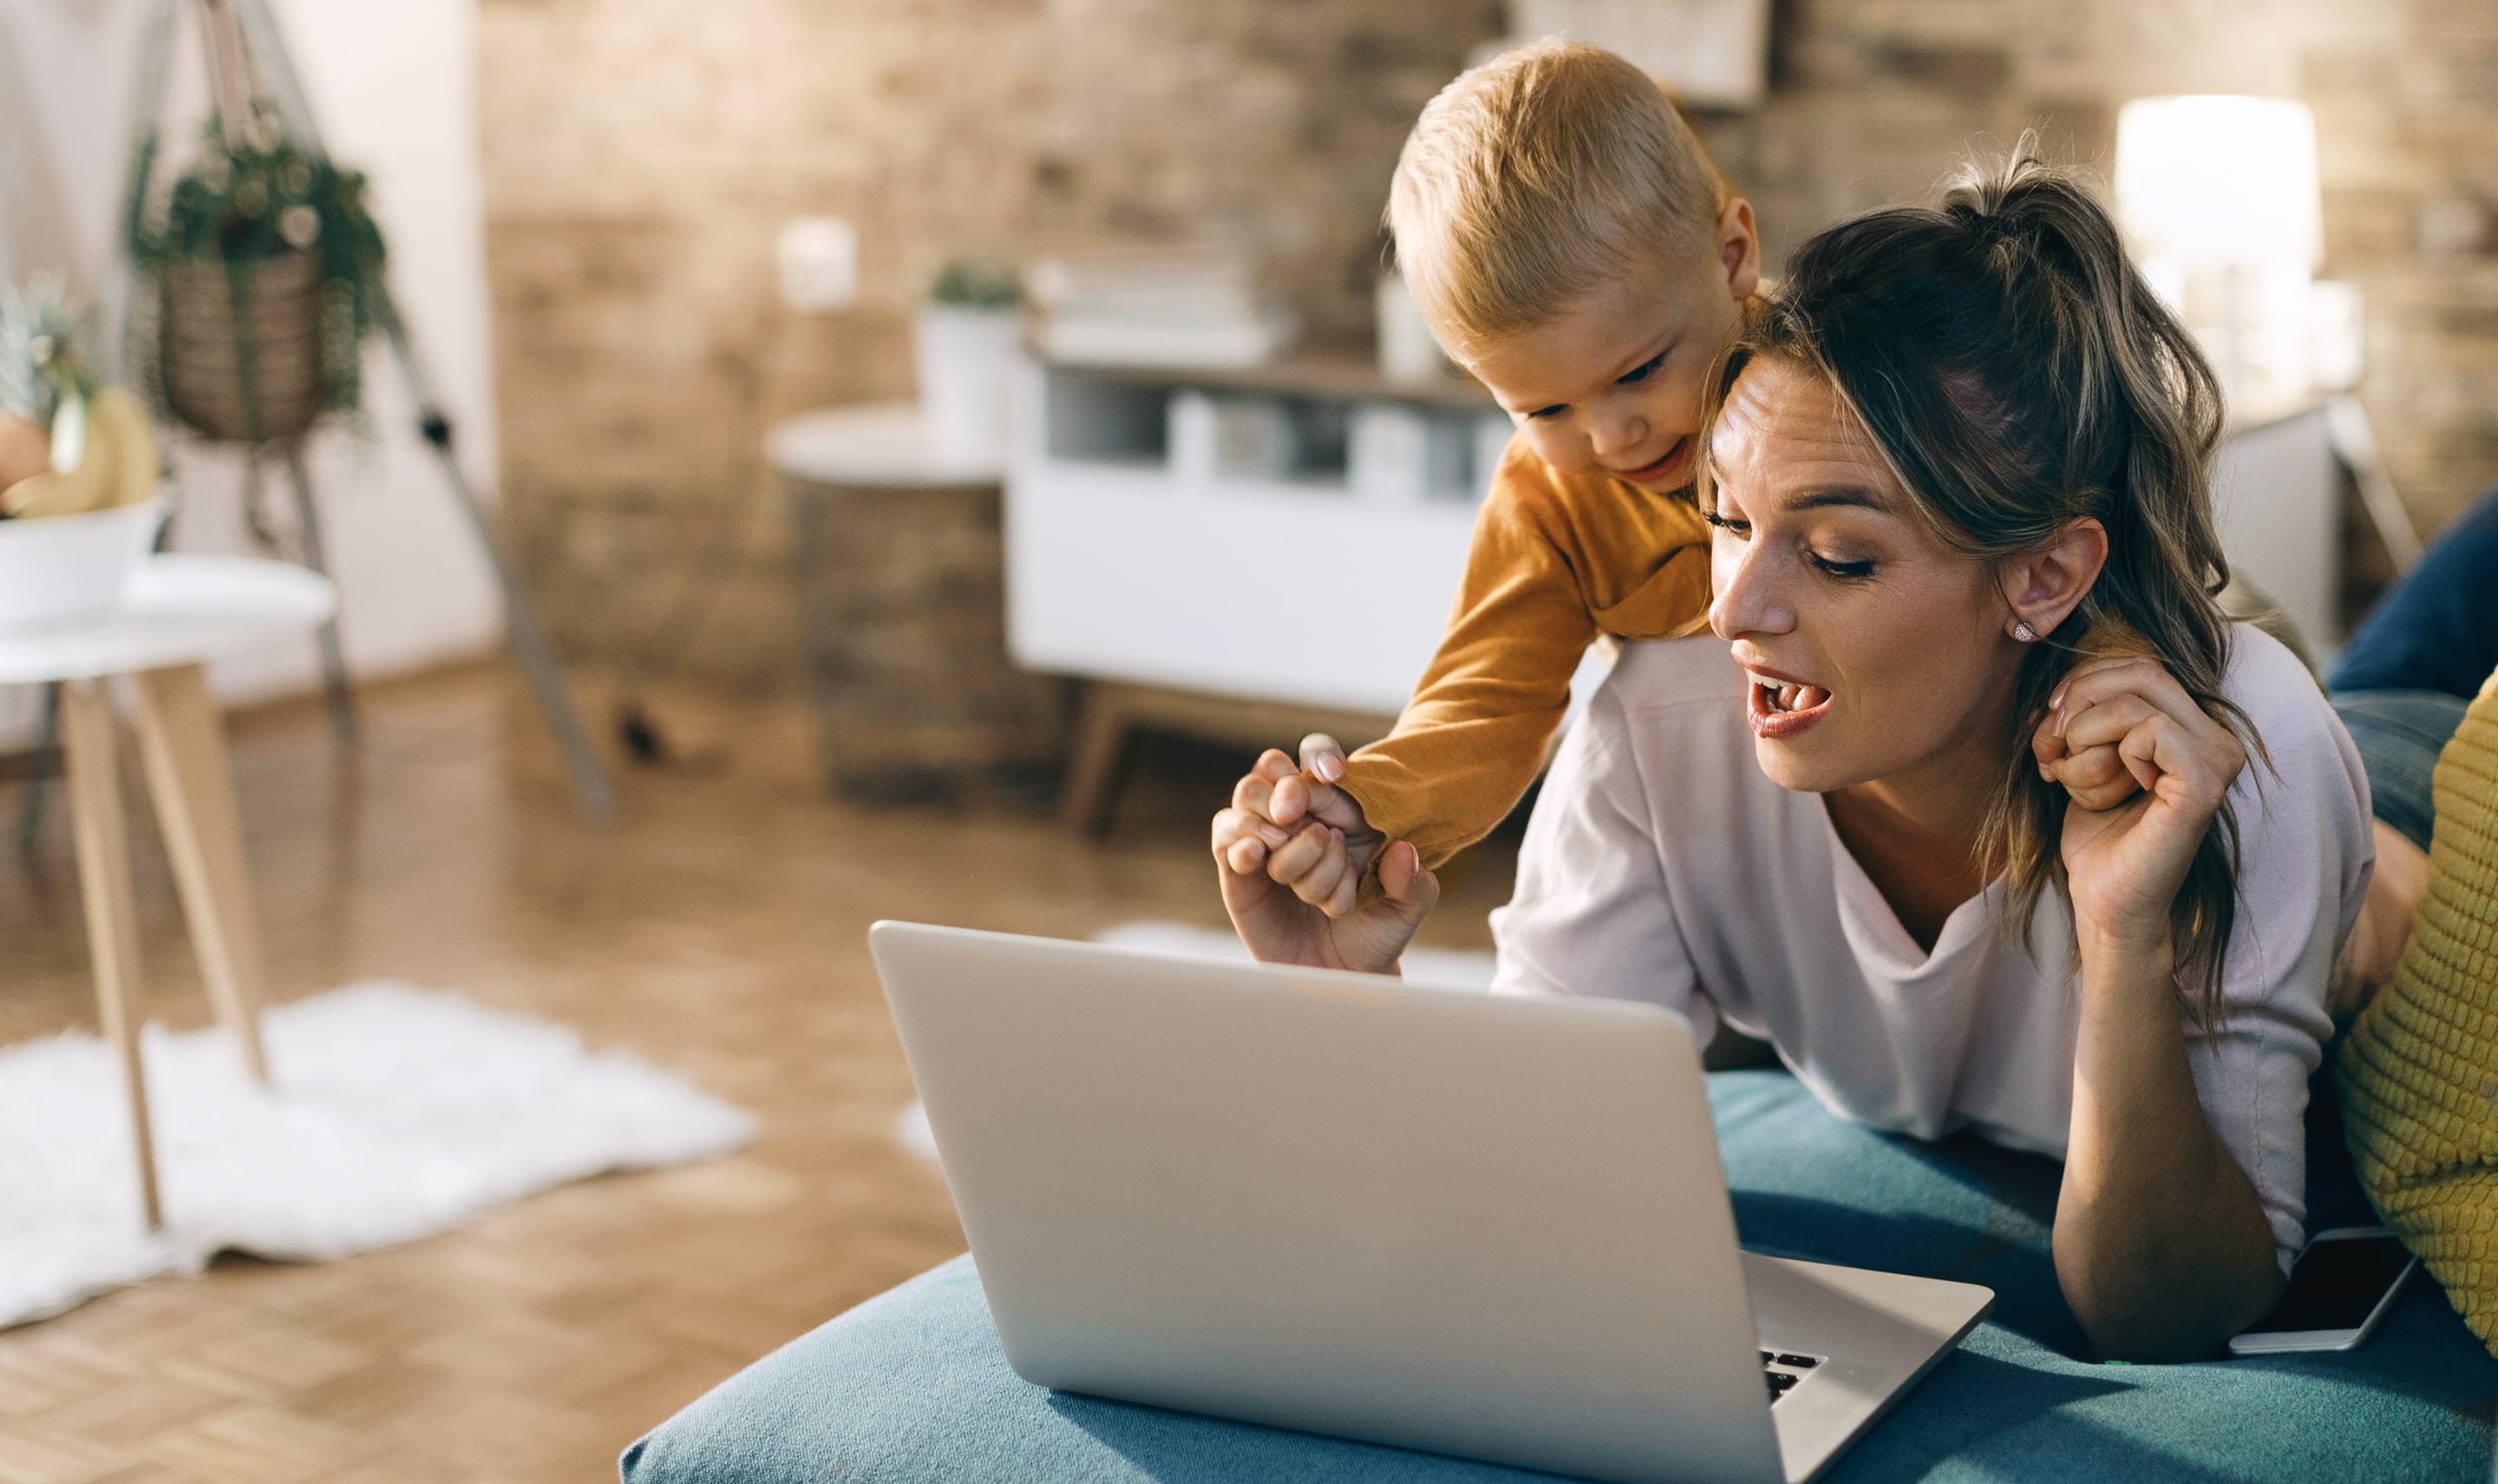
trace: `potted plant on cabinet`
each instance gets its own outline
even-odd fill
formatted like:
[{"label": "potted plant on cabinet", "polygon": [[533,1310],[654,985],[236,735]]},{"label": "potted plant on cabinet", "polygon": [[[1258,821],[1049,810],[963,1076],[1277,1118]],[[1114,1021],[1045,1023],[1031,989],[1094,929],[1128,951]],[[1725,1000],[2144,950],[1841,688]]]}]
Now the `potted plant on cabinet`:
[{"label": "potted plant on cabinet", "polygon": [[936,278],[914,323],[914,347],[922,415],[932,450],[941,458],[973,463],[1000,460],[1005,453],[1009,376],[1020,344],[1024,297],[1019,274],[1011,264],[977,259],[959,259],[947,264]]}]

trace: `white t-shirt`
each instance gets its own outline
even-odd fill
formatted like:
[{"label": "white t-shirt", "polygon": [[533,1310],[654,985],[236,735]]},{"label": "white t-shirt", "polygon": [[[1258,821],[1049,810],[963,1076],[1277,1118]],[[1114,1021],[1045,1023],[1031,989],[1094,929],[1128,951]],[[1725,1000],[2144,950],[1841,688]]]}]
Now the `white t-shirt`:
[{"label": "white t-shirt", "polygon": [[[1931,953],[1921,951],[1834,829],[1820,794],[1782,790],[1759,770],[1745,716],[1745,679],[1721,640],[1707,637],[1632,643],[1557,757],[1527,829],[1514,900],[1494,915],[1496,991],[1649,1000],[1683,1014],[1704,1045],[1718,1019],[1771,1043],[1793,1073],[1836,1114],[1928,1140],[1967,1127],[1999,1144],[2062,1158],[2067,1145],[2079,1004],[2069,900],[2056,888],[2041,894],[2026,945],[2006,929],[2001,880],[1950,914]],[[2332,1027],[2324,1008],[2329,969],[2359,907],[2373,861],[2367,785],[2354,748],[2308,673],[2277,640],[2241,625],[2223,688],[2269,750],[2271,768],[2252,759],[2229,792],[2241,832],[2238,913],[2225,966],[2223,1030],[2214,1038],[2188,1037],[2191,1069],[2205,1115],[2259,1195],[2286,1265],[2303,1240],[2306,1085]]]}]

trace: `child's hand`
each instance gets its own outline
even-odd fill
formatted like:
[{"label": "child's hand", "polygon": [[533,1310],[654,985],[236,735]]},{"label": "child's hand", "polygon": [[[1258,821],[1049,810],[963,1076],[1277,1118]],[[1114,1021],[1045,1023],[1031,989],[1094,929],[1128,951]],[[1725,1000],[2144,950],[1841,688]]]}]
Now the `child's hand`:
[{"label": "child's hand", "polygon": [[[1347,833],[1329,820],[1349,818],[1359,825],[1360,812],[1348,797],[1323,779],[1300,778],[1287,755],[1271,750],[1235,789],[1233,806],[1216,814],[1210,834],[1226,907],[1242,940],[1262,961],[1392,973],[1407,942],[1437,900],[1437,883],[1407,844],[1398,844],[1380,863],[1381,893],[1367,904],[1357,899],[1361,871],[1347,848]],[[1291,828],[1273,823],[1276,795],[1294,782]]]},{"label": "child's hand", "polygon": [[[1341,832],[1366,854],[1379,844],[1377,832],[1371,829],[1359,802],[1336,786],[1346,771],[1345,756],[1339,742],[1325,733],[1311,733],[1301,740],[1298,771],[1288,771],[1275,782],[1271,795],[1271,822],[1288,829],[1306,815]],[[1266,758],[1281,758],[1281,753],[1269,752]]]},{"label": "child's hand", "polygon": [[1256,826],[1228,858],[1236,870],[1255,870],[1263,863],[1269,878],[1331,917],[1342,917],[1356,906],[1359,886],[1383,839],[1370,828],[1358,802],[1333,784],[1346,771],[1343,751],[1334,738],[1314,732],[1302,740],[1299,768],[1281,750],[1269,750],[1235,789],[1233,805]]}]

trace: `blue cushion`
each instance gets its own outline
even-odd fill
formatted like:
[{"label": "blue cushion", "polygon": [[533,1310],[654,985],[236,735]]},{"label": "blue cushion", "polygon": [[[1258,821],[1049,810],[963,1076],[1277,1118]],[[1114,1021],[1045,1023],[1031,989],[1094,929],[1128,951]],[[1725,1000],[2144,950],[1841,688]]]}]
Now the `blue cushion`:
[{"label": "blue cushion", "polygon": [[[2059,1294],[2047,1245],[2060,1167],[1965,1138],[1925,1145],[1834,1120],[1782,1072],[1716,1074],[1710,1087],[1742,1238],[1754,1250],[1976,1281],[1998,1290],[1997,1311],[1826,1475],[1835,1484],[1868,1481],[2353,1480],[2489,1480],[2498,1363],[2467,1332],[2434,1284],[2420,1278],[2373,1340],[2359,1351],[2159,1367],[2100,1366],[2077,1358],[2080,1332]],[[1552,1476],[1058,1393],[1022,1382],[1005,1363],[970,1259],[957,1259],[835,1319],[731,1378],[625,1451],[622,1474],[632,1484],[783,1484],[841,1478],[870,1484],[1005,1479],[1105,1483],[1327,1480],[1380,1484],[1467,1484]]]}]

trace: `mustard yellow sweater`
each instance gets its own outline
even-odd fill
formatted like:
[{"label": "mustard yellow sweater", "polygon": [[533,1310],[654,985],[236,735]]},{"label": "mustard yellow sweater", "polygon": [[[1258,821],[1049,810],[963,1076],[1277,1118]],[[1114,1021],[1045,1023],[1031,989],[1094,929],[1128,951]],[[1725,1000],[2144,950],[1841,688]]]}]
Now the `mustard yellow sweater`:
[{"label": "mustard yellow sweater", "polygon": [[1387,841],[1408,840],[1432,869],[1490,831],[1519,800],[1541,767],[1567,709],[1570,679],[1600,632],[1625,639],[1663,637],[1694,629],[1705,620],[1711,594],[1708,527],[1687,498],[1651,492],[1618,478],[1560,475],[1519,436],[1508,447],[1478,518],[1461,585],[1443,641],[1391,735],[1352,756],[1343,784]]},{"label": "mustard yellow sweater", "polygon": [[2441,756],[2433,777],[2435,811],[2429,884],[2393,980],[2360,1015],[2339,1055],[2337,1075],[2347,1138],[2364,1187],[2377,1210],[2445,1287],[2450,1302],[2476,1335],[2498,1353],[2498,674],[2492,674]]}]

